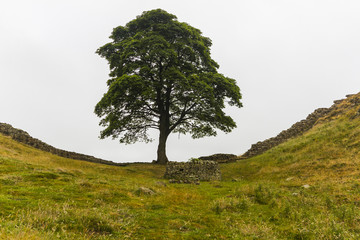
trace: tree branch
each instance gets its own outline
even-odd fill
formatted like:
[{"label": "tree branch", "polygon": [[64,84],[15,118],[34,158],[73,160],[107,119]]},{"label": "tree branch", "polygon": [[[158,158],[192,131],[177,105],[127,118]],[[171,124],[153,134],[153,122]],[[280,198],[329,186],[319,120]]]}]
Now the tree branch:
[{"label": "tree branch", "polygon": [[[186,111],[186,107],[188,102],[186,102],[183,110],[179,118],[169,129],[169,133],[173,131],[178,125],[182,123],[185,119],[186,114],[188,114],[197,104],[198,103],[193,103]],[[189,117],[187,118],[186,119],[186,120],[190,119],[193,117]]]}]

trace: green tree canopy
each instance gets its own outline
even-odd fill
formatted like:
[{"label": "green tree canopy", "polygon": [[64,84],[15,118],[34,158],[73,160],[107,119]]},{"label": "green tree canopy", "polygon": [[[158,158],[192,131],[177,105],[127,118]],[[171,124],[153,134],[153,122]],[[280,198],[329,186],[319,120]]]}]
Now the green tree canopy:
[{"label": "green tree canopy", "polygon": [[242,107],[240,90],[235,80],[224,76],[216,71],[220,67],[210,56],[211,39],[202,36],[202,32],[186,23],[177,21],[177,17],[161,9],[147,11],[125,25],[114,28],[110,37],[112,41],[99,48],[96,52],[109,62],[110,72],[110,78],[107,82],[108,90],[96,106],[95,113],[101,118],[100,125],[106,127],[99,136],[103,138],[107,137],[120,138],[120,143],[134,143],[138,141],[151,141],[148,135],[148,129],[159,129],[159,141],[157,163],[164,163],[168,161],[166,154],[166,141],[170,133],[175,132],[184,134],[189,133],[195,138],[216,135],[216,128],[229,133],[236,125],[232,118],[224,113],[225,102],[233,106]]}]

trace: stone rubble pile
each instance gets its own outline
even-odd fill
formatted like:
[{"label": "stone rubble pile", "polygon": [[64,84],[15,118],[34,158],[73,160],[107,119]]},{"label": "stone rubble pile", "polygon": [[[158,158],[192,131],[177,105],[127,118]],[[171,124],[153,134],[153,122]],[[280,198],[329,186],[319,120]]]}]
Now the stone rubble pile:
[{"label": "stone rubble pile", "polygon": [[166,167],[166,171],[164,177],[164,178],[169,179],[169,183],[193,183],[197,184],[200,181],[210,181],[221,180],[221,175],[218,163],[214,161],[197,161],[193,162],[168,162]]}]

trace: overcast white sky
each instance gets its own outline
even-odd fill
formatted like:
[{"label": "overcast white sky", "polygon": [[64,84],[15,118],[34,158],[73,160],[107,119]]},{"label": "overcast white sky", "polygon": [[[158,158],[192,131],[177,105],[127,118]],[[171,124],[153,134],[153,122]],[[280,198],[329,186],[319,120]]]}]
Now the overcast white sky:
[{"label": "overcast white sky", "polygon": [[[190,158],[217,153],[243,154],[253,143],[272,137],[308,115],[317,108],[331,106],[333,100],[340,99],[347,94],[360,92],[360,1],[356,0],[204,0],[150,0],[96,0],[2,0],[0,6],[0,121],[11,124],[56,147],[119,162],[140,161],[150,161],[156,158],[157,141],[150,144],[123,145],[116,140],[98,140],[100,129],[98,125],[99,120],[93,112],[95,106],[107,89],[106,83],[109,71],[106,61],[95,54],[96,49],[110,41],[108,37],[114,27],[126,24],[144,11],[161,8],[177,16],[179,21],[186,22],[202,31],[204,36],[210,37],[213,41],[212,56],[220,65],[219,71],[226,76],[236,79],[243,95],[244,108],[227,110],[239,126],[230,134],[219,133],[217,137],[210,137],[194,140],[187,136],[172,135],[168,141],[167,152],[170,160],[184,161]],[[152,135],[157,140],[157,131]]]}]

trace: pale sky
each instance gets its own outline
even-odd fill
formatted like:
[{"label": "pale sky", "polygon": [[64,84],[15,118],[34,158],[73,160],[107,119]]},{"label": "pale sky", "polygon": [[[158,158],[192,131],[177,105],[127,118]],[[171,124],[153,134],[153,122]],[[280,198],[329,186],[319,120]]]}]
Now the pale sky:
[{"label": "pale sky", "polygon": [[149,144],[139,143],[131,145],[121,144],[116,140],[98,138],[101,128],[98,124],[100,119],[94,114],[94,107],[107,90],[106,83],[109,71],[106,60],[95,54],[96,49],[110,41],[109,37],[113,28],[127,23],[145,11],[160,8],[177,16],[179,21],[186,22],[202,31],[203,35],[213,39],[212,58],[220,64],[219,72],[236,80],[243,96],[243,109],[231,108],[227,110],[239,127],[229,134],[218,132],[218,136],[193,140],[188,136],[174,134],[170,136],[167,147],[168,160],[185,161],[192,157],[221,153],[243,154],[254,143],[274,136],[320,107],[330,107],[333,100],[344,98],[346,94],[360,92],[360,1],[356,0],[194,0],[173,1],[169,0],[133,0],[129,1],[115,0],[1,0],[0,8],[0,122],[8,123],[57,148],[91,155],[116,162],[149,161],[156,159],[156,153],[158,132],[154,131],[152,135],[155,141]]}]

